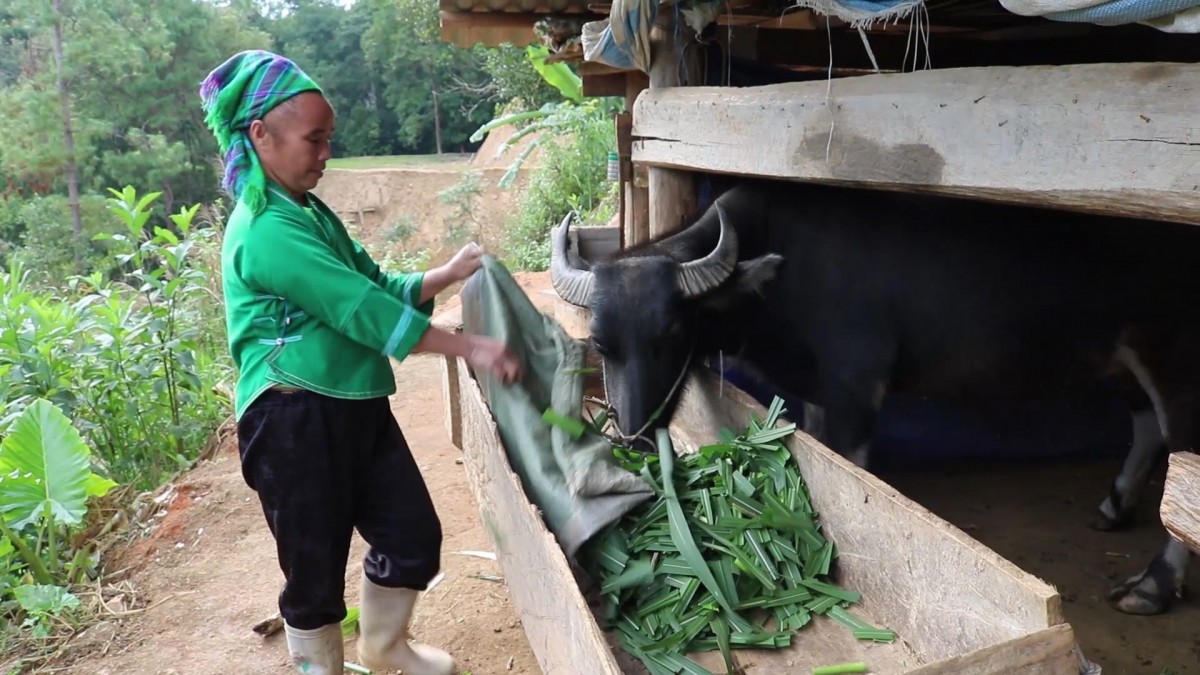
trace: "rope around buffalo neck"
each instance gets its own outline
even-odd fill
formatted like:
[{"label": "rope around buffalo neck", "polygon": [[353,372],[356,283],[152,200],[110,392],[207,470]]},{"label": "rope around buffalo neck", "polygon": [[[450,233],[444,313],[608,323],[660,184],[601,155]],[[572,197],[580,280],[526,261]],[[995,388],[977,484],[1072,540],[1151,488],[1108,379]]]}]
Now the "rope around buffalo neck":
[{"label": "rope around buffalo neck", "polygon": [[619,442],[632,448],[633,443],[640,440],[649,443],[654,451],[658,451],[654,441],[644,436],[644,432],[657,420],[679,388],[690,368],[691,361],[695,348],[695,343],[693,342],[683,365],[673,385],[657,408],[637,432],[631,435],[626,435],[622,432],[619,419],[614,408],[610,403],[611,399],[608,388],[605,361],[601,359],[602,380],[606,399],[603,403],[611,419],[615,420],[614,425],[616,433],[608,437],[610,441]]}]

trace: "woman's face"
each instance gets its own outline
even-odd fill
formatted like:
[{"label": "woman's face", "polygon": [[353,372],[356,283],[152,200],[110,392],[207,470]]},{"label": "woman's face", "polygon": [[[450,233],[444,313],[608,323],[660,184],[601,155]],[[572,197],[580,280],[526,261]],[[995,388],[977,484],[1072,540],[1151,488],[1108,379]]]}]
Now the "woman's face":
[{"label": "woman's face", "polygon": [[324,96],[316,92],[304,92],[275,107],[263,119],[254,121],[250,126],[249,135],[257,153],[265,174],[297,197],[316,187],[331,155],[330,140],[334,130],[335,113]]}]

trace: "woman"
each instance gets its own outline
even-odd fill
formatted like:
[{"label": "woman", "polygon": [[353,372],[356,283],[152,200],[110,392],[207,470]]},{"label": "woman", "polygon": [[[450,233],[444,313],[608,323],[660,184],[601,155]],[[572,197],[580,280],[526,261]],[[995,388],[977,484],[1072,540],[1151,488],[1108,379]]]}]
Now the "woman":
[{"label": "woman", "polygon": [[216,136],[225,161],[224,188],[236,202],[227,225],[221,256],[229,345],[239,373],[235,411],[243,477],[259,496],[286,582],[278,599],[290,654],[299,672],[324,675],[342,672],[345,568],[354,527],[369,544],[361,578],[358,659],[370,669],[399,669],[408,675],[451,675],[455,661],[442,650],[408,642],[408,627],[417,595],[438,572],[442,533],[432,500],[387,402],[396,387],[389,358],[401,360],[413,352],[432,352],[465,358],[476,370],[489,371],[506,385],[520,378],[521,366],[502,342],[448,332],[429,325],[434,295],[477,270],[483,251],[471,244],[444,265],[425,272],[385,274],[346,230],[335,214],[312,193],[329,159],[335,114],[319,87],[290,60],[266,51],[239,52],[213,71],[200,87],[207,123]]}]

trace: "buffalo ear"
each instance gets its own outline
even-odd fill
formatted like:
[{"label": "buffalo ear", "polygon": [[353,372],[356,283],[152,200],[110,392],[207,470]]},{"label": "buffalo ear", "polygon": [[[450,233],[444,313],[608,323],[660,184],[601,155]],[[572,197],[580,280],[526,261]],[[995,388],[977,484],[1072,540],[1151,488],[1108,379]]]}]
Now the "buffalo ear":
[{"label": "buffalo ear", "polygon": [[785,260],[781,255],[772,253],[738,263],[730,281],[701,300],[704,307],[712,310],[721,311],[732,309],[744,301],[746,295],[762,295],[765,285],[776,277],[779,265]]}]

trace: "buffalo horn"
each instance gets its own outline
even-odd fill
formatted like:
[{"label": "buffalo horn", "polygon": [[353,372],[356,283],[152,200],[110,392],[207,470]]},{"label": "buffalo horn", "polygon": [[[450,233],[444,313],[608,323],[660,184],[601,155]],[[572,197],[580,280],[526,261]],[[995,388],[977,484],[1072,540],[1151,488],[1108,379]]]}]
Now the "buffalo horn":
[{"label": "buffalo horn", "polygon": [[552,230],[551,252],[552,256],[550,268],[552,285],[561,298],[572,304],[587,307],[593,283],[593,273],[576,267],[577,259],[568,252],[569,244],[568,230],[572,214],[568,213],[559,226]]},{"label": "buffalo horn", "polygon": [[681,265],[677,274],[678,287],[686,298],[694,297],[712,290],[726,280],[734,269],[738,259],[738,246],[736,234],[729,224],[723,206],[718,202],[716,206],[718,212],[720,227],[720,236],[715,248],[707,256]]}]

